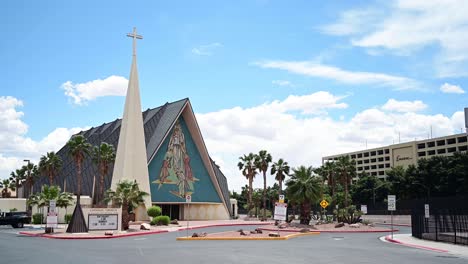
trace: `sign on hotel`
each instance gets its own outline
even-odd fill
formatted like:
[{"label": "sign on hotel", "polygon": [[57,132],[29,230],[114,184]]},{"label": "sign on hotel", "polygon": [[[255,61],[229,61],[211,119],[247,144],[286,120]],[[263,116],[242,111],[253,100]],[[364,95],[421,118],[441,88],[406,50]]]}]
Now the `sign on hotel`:
[{"label": "sign on hotel", "polygon": [[88,217],[88,226],[89,230],[117,230],[118,228],[118,215],[116,214],[89,214]]}]

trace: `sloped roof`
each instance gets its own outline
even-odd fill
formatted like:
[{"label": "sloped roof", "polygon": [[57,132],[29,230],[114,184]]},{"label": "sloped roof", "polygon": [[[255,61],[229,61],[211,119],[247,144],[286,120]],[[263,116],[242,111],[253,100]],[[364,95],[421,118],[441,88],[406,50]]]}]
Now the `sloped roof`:
[{"label": "sloped roof", "polygon": [[[165,136],[171,128],[189,100],[190,99],[186,98],[181,100],[166,104],[152,109],[148,109],[142,113],[144,126],[145,141],[147,152],[148,163],[157,149],[161,144]],[[78,133],[84,136],[91,145],[95,146],[103,142],[111,144],[117,149],[120,131],[121,119],[117,119],[112,122],[105,123],[100,126],[92,128],[86,131],[82,131]],[[65,144],[57,153],[62,160],[63,164],[61,169],[55,178],[54,184],[59,185],[62,190],[75,193],[77,189],[76,174],[76,166],[70,155],[68,155],[68,148]],[[92,192],[94,176],[98,182],[99,178],[96,166],[89,157],[85,159],[82,168],[82,187],[81,194],[92,196]],[[229,211],[231,210],[229,199],[229,193],[226,179],[214,162],[212,164],[222,193],[225,204]],[[111,180],[113,172],[113,166],[111,166],[109,172],[104,181],[106,191],[111,185]],[[34,190],[38,191],[43,184],[48,184],[48,177],[42,177],[35,183]]]}]

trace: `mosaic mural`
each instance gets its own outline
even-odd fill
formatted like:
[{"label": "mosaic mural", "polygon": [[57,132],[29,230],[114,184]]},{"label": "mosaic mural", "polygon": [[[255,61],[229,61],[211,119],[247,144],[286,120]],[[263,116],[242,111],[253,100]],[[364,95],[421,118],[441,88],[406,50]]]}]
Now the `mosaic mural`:
[{"label": "mosaic mural", "polygon": [[178,190],[172,190],[169,192],[183,199],[187,195],[192,195],[194,192],[194,182],[199,180],[193,174],[192,168],[190,164],[190,157],[187,151],[185,137],[180,124],[178,120],[175,125],[166,150],[160,172],[159,177],[154,183],[158,184],[158,190],[165,184],[170,184],[177,185]]}]

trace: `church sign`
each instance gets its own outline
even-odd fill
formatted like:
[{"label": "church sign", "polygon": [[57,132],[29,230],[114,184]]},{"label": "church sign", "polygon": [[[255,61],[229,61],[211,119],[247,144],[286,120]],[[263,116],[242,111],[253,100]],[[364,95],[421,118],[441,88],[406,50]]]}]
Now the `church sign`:
[{"label": "church sign", "polygon": [[89,214],[88,217],[88,224],[89,230],[117,230],[118,228],[118,214]]}]

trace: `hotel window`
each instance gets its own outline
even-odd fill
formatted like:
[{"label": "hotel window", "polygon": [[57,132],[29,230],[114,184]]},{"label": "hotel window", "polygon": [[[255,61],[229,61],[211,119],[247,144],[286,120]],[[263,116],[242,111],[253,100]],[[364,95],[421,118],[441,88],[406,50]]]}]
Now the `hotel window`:
[{"label": "hotel window", "polygon": [[356,155],[354,153],[352,156],[351,154],[351,159],[355,159],[356,157]]},{"label": "hotel window", "polygon": [[366,164],[370,163],[369,162],[368,158],[367,160],[364,160],[365,165]]},{"label": "hotel window", "polygon": [[362,158],[362,153],[360,153],[358,154],[357,155],[358,158]]},{"label": "hotel window", "polygon": [[463,151],[467,151],[468,150],[468,146],[462,146],[458,147],[458,149],[460,152]]},{"label": "hotel window", "polygon": [[376,161],[376,159],[374,158],[370,160],[371,163],[375,163]]},{"label": "hotel window", "polygon": [[385,166],[385,168],[390,168],[390,164],[388,163],[386,163]]},{"label": "hotel window", "polygon": [[426,153],[429,155],[435,155],[435,150],[431,150]]},{"label": "hotel window", "polygon": [[385,154],[389,154],[389,149],[386,149],[384,150]]},{"label": "hotel window", "polygon": [[447,144],[455,144],[456,143],[456,139],[454,138],[449,138],[451,139],[447,139]]},{"label": "hotel window", "polygon": [[372,165],[371,168],[372,169],[376,169],[378,167],[376,165]]},{"label": "hotel window", "polygon": [[382,157],[378,158],[379,163],[380,162],[383,162],[385,160],[383,159],[385,158]]},{"label": "hotel window", "polygon": [[435,142],[427,142],[427,146],[428,148],[433,147],[435,146]]},{"label": "hotel window", "polygon": [[425,143],[419,143],[417,147],[418,149],[422,149],[425,148]]},{"label": "hotel window", "polygon": [[380,164],[378,165],[379,169],[380,169],[384,168],[384,164]]},{"label": "hotel window", "polygon": [[445,140],[438,140],[437,142],[437,146],[441,146],[445,145]]},{"label": "hotel window", "polygon": [[371,156],[375,156],[376,155],[376,151],[372,151],[371,153],[370,151]]},{"label": "hotel window", "polygon": [[369,170],[369,166],[365,166],[364,169],[365,170]]},{"label": "hotel window", "polygon": [[390,159],[389,155],[388,157],[387,155],[385,158],[385,161],[389,161]]},{"label": "hotel window", "polygon": [[371,175],[373,176],[377,176],[377,172],[372,172]]},{"label": "hotel window", "polygon": [[358,164],[362,164],[363,163],[362,160],[358,160],[357,163]]},{"label": "hotel window", "polygon": [[379,171],[379,175],[381,176],[386,174],[385,173],[384,171]]},{"label": "hotel window", "polygon": [[424,151],[420,152],[418,152],[418,157],[422,157],[426,156],[426,152]]},{"label": "hotel window", "polygon": [[364,157],[369,157],[369,152],[365,152],[364,155]]},{"label": "hotel window", "polygon": [[356,168],[359,170],[357,171],[360,171],[364,169],[361,167]]},{"label": "hotel window", "polygon": [[383,155],[384,151],[383,150],[379,150],[378,153],[378,155]]},{"label": "hotel window", "polygon": [[461,137],[458,137],[458,143],[462,143],[467,142],[467,137],[465,136]]},{"label": "hotel window", "polygon": [[437,154],[442,154],[446,153],[446,149],[438,149],[437,152]]},{"label": "hotel window", "polygon": [[448,147],[447,152],[450,153],[456,152],[456,147],[451,147],[453,148],[449,148]]}]

